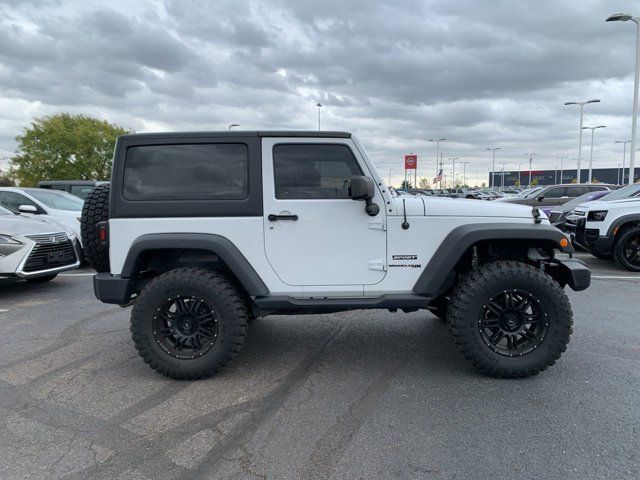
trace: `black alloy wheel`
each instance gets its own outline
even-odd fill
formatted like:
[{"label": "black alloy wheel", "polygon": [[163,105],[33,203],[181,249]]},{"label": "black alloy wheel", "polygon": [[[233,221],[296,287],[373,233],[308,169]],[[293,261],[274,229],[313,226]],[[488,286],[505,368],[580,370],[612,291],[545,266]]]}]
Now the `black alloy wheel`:
[{"label": "black alloy wheel", "polygon": [[640,272],[640,225],[634,225],[625,228],[619,233],[613,248],[613,256],[617,263],[619,264],[629,271]]},{"label": "black alloy wheel", "polygon": [[623,252],[623,257],[629,265],[631,265],[637,268],[640,268],[640,234],[633,237],[628,238],[622,248]]},{"label": "black alloy wheel", "polygon": [[215,312],[203,299],[193,296],[182,296],[178,295],[169,299],[159,307],[153,319],[153,334],[156,341],[167,354],[179,359],[192,359],[203,355],[212,348],[216,341],[218,334],[218,322]]},{"label": "black alloy wheel", "polygon": [[548,330],[548,315],[542,304],[532,293],[519,289],[509,289],[492,296],[483,308],[479,316],[478,325],[481,339],[491,350],[501,355],[512,357],[525,355],[537,349],[543,342]]}]

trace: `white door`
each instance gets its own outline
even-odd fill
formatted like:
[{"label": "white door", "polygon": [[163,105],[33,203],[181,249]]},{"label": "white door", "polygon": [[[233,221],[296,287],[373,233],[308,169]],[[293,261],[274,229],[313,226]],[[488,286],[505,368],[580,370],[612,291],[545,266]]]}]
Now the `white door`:
[{"label": "white door", "polygon": [[365,213],[365,201],[353,201],[347,194],[351,175],[371,175],[350,139],[318,138],[313,140],[296,138],[262,138],[265,248],[267,259],[280,279],[286,284],[300,286],[364,285],[377,283],[385,277],[386,235],[384,229],[385,205],[379,190],[373,200],[382,208],[375,218]]}]

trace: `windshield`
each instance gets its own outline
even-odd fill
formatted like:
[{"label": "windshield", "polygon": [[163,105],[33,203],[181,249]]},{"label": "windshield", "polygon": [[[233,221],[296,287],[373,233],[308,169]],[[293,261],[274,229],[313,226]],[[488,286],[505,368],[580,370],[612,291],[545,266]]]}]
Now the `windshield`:
[{"label": "windshield", "polygon": [[69,211],[81,211],[83,206],[83,201],[75,196],[65,192],[43,189],[30,189],[27,190],[29,194],[47,206],[54,209]]},{"label": "windshield", "polygon": [[617,200],[628,198],[635,196],[640,194],[640,184],[632,184],[634,185],[629,185],[620,189],[613,191],[607,195],[605,199],[606,201]]},{"label": "windshield", "polygon": [[14,212],[11,211],[1,206],[0,207],[0,215],[15,215]]},{"label": "windshield", "polygon": [[529,198],[533,196],[539,192],[544,187],[538,187],[531,190],[522,197],[525,198]]},{"label": "windshield", "polygon": [[559,210],[564,212],[568,212],[572,211],[574,207],[578,206],[579,204],[598,199],[609,200],[609,197],[612,193],[608,191],[597,191],[595,192],[589,192],[585,194],[579,196],[563,204]]}]

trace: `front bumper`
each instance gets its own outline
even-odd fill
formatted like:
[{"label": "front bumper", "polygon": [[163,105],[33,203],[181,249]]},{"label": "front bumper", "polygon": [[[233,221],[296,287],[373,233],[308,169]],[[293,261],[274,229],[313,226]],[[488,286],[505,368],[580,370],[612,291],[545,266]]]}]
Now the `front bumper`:
[{"label": "front bumper", "polygon": [[109,273],[98,273],[93,278],[94,293],[97,299],[105,303],[124,305],[129,303],[132,295],[131,280],[126,278],[123,278],[118,275],[112,275]]},{"label": "front bumper", "polygon": [[586,218],[582,217],[575,221],[574,240],[576,244],[588,251],[604,255],[611,253],[613,247],[614,241],[613,235],[601,236],[599,229],[594,229],[586,228]]},{"label": "front bumper", "polygon": [[586,289],[590,286],[591,280],[591,273],[586,264],[579,260],[575,259],[566,259],[562,260],[556,259],[546,267],[546,271],[562,285],[569,285],[575,291],[581,291]]}]

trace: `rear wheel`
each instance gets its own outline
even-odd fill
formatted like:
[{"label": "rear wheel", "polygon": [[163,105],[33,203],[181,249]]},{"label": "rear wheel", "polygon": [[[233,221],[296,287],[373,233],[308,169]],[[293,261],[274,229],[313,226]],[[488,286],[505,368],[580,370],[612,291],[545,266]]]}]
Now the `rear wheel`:
[{"label": "rear wheel", "polygon": [[618,237],[614,246],[614,257],[616,262],[628,270],[638,272],[640,271],[640,225],[635,225],[624,230]]},{"label": "rear wheel", "polygon": [[242,347],[246,335],[249,312],[246,303],[234,283],[221,273],[194,268],[179,268],[160,275],[150,282],[139,295],[131,316],[131,334],[136,347],[144,361],[161,374],[176,379],[197,379],[211,376],[232,360]]},{"label": "rear wheel", "polygon": [[108,221],[109,217],[109,208],[110,184],[104,184],[93,188],[86,198],[83,207],[81,217],[81,229],[82,243],[85,257],[90,266],[99,272],[110,272],[108,247],[100,245],[96,226],[98,222]]},{"label": "rear wheel", "polygon": [[449,305],[448,318],[451,332],[458,348],[473,365],[486,375],[503,378],[525,377],[537,374],[555,363],[566,349],[572,330],[572,314],[569,302],[561,287],[548,275],[539,269],[524,263],[509,261],[500,261],[483,265],[465,276],[454,289]]}]

